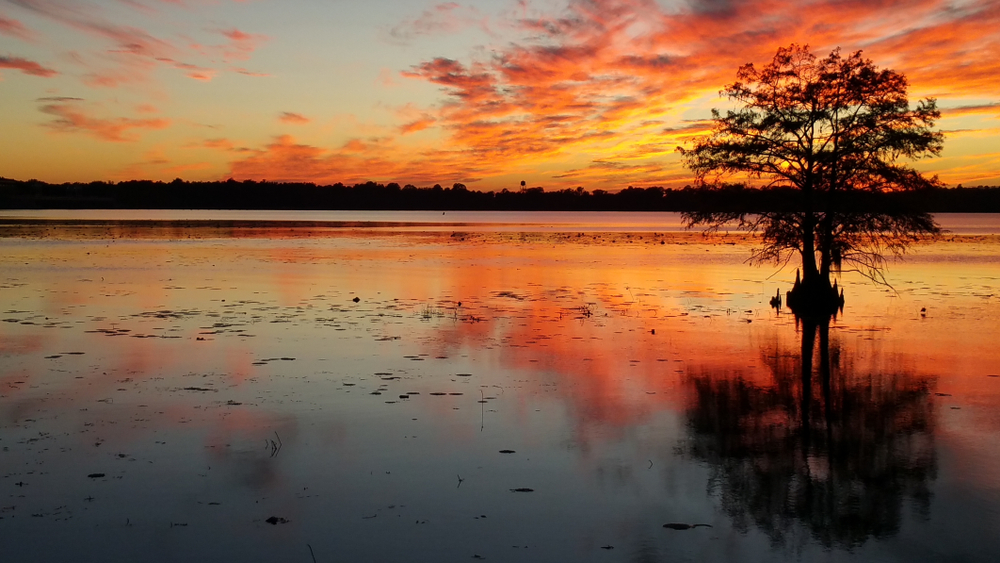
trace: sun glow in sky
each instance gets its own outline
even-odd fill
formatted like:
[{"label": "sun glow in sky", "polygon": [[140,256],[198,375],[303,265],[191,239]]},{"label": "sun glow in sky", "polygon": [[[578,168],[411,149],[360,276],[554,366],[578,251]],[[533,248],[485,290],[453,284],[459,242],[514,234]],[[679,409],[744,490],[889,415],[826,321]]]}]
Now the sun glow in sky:
[{"label": "sun glow in sky", "polygon": [[136,179],[258,179],[350,184],[370,180],[422,186],[462,182],[478,190],[519,189],[521,180],[550,189],[579,186],[615,190],[628,186],[680,186],[692,181],[674,149],[708,130],[711,107],[726,107],[718,95],[743,63],[767,64],[778,47],[800,42],[822,56],[839,46],[847,53],[860,49],[877,64],[908,76],[911,100],[936,96],[943,115],[938,125],[946,134],[944,155],[915,164],[949,184],[1000,184],[1000,2],[993,0],[489,0],[457,2],[381,0],[0,0],[0,176],[56,182]]}]

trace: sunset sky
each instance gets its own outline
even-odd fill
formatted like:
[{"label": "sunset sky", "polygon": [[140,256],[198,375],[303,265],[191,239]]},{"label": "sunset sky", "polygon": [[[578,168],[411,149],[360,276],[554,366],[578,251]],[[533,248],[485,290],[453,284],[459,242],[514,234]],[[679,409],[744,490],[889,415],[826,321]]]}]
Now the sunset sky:
[{"label": "sunset sky", "polygon": [[778,47],[800,42],[822,56],[839,46],[847,53],[860,49],[879,66],[902,72],[910,79],[910,101],[927,96],[938,97],[946,139],[943,156],[915,164],[949,184],[1000,185],[1000,2],[989,0],[483,0],[451,3],[415,0],[0,0],[0,177],[58,182],[145,178],[167,180],[260,179],[348,184],[370,180],[422,186],[460,182],[479,190],[518,189],[521,180],[550,189],[579,186],[615,190],[628,186],[681,186],[692,181],[674,149],[707,130],[711,107],[726,107],[718,93],[743,63],[768,63]]}]

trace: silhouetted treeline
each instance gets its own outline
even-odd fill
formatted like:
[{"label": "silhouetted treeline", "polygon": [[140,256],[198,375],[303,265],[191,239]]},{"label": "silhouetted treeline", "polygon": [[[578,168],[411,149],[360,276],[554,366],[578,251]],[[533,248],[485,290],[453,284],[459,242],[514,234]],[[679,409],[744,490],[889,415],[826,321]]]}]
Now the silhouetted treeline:
[{"label": "silhouetted treeline", "polygon": [[[446,189],[438,185],[428,188],[370,182],[352,186],[256,181],[187,182],[178,179],[171,182],[136,180],[131,181],[51,184],[36,180],[22,181],[0,178],[0,209],[70,208],[155,209],[293,209],[316,210],[512,210],[633,211],[795,211],[800,196],[795,190],[779,188],[762,189],[733,184],[709,188],[689,186],[679,189],[629,187],[618,192],[599,190],[588,191],[582,188],[547,191],[540,187],[486,192],[470,190],[460,183]],[[845,193],[839,204],[844,210],[857,209],[899,208],[933,212],[1000,212],[1000,187],[959,187],[890,194]]]}]

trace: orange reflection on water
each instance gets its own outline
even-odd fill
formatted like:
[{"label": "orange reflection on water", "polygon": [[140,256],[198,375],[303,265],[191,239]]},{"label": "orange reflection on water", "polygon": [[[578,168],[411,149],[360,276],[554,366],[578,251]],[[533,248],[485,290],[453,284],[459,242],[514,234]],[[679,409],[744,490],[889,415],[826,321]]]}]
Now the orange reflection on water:
[{"label": "orange reflection on water", "polygon": [[[938,505],[928,493],[956,480],[955,464],[967,464],[980,492],[1000,491],[992,439],[1000,429],[1000,378],[987,377],[996,366],[1000,299],[991,292],[1000,276],[1000,247],[984,239],[916,249],[910,261],[889,271],[898,293],[888,293],[846,273],[847,310],[820,335],[766,304],[795,274],[746,266],[749,245],[728,239],[638,233],[340,232],[288,238],[141,238],[116,242],[87,238],[0,241],[8,322],[0,324],[2,419],[16,459],[63,455],[56,467],[150,459],[182,499],[193,490],[277,499],[273,508],[286,516],[344,509],[307,499],[345,498],[358,513],[337,516],[354,522],[371,513],[370,498],[455,487],[453,473],[470,481],[459,492],[506,480],[525,479],[500,488],[546,483],[547,467],[583,504],[602,503],[601,484],[621,503],[633,490],[639,504],[671,497],[670,475],[683,474],[701,492],[709,475],[707,503],[728,521],[712,523],[730,542],[759,532],[776,544],[800,538],[823,549],[856,548],[905,533],[908,505],[930,512]],[[31,475],[33,482],[82,499],[73,479]],[[115,469],[145,487],[136,469]],[[229,519],[246,518],[234,508]]]}]

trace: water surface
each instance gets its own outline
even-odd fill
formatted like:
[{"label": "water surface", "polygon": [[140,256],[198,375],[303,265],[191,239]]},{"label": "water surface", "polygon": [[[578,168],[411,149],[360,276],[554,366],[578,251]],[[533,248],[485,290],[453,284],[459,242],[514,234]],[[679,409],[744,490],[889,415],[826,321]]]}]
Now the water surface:
[{"label": "water surface", "polygon": [[[740,235],[709,239],[677,231],[674,216],[611,214],[587,222],[586,215],[461,217],[451,223],[381,214],[300,215],[281,211],[273,221],[339,221],[345,226],[193,225],[186,221],[259,221],[255,213],[229,216],[51,216],[42,218],[136,221],[86,226],[58,224],[0,239],[0,538],[13,561],[313,560],[322,561],[756,561],[994,561],[1000,552],[1000,352],[1000,245],[991,216],[959,216],[946,239],[917,247],[889,271],[891,290],[846,273],[847,308],[829,327],[804,326],[767,304],[795,273],[744,265],[751,243]],[[663,528],[663,524],[708,524],[690,529]]]}]

